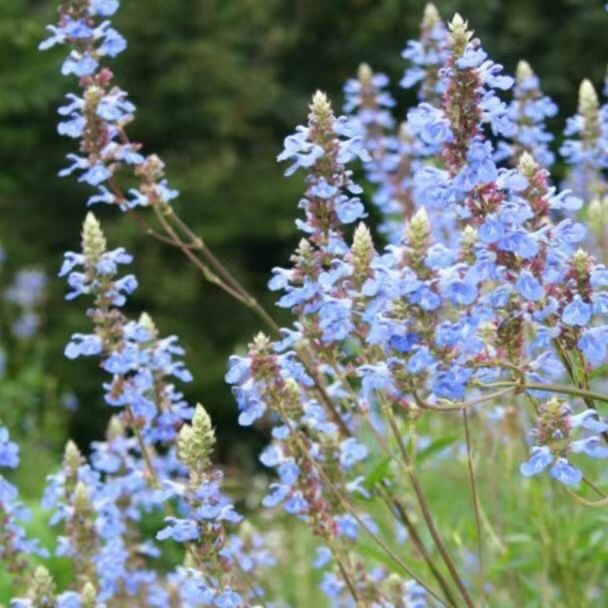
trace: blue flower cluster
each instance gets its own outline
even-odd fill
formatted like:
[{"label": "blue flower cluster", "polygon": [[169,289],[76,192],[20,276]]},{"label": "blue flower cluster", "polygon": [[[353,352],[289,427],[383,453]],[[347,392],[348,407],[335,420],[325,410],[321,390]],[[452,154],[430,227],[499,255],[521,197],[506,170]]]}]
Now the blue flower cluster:
[{"label": "blue flower cluster", "polygon": [[40,269],[22,269],[15,274],[12,284],[5,290],[4,295],[5,300],[18,308],[19,312],[17,319],[11,325],[12,332],[17,337],[23,339],[32,338],[38,331],[40,324],[39,309],[45,297],[47,277]]},{"label": "blue flower cluster", "polygon": [[558,110],[556,105],[549,97],[542,95],[539,78],[532,70],[528,63],[521,60],[517,66],[515,86],[513,88],[513,100],[509,105],[509,116],[513,123],[517,126],[517,130],[510,142],[502,141],[498,142],[495,157],[497,161],[511,160],[516,165],[522,153],[527,152],[543,167],[550,168],[555,159],[554,153],[550,150],[549,145],[552,141],[553,137],[546,127],[546,120],[555,116]]},{"label": "blue flower cluster", "polygon": [[39,545],[38,541],[28,538],[23,525],[31,516],[30,512],[19,500],[17,488],[2,475],[2,469],[15,469],[19,464],[19,448],[10,438],[8,430],[0,424],[0,558],[7,571],[17,575],[22,575],[27,556],[32,554],[44,557],[48,556],[48,552]]},{"label": "blue flower cluster", "polygon": [[[262,463],[277,470],[277,478],[264,502],[269,508],[281,503],[288,512],[304,519],[325,542],[325,556],[340,565],[340,542],[363,523],[330,507],[326,497],[336,488],[343,497],[367,494],[355,472],[370,452],[356,437],[370,421],[378,433],[386,433],[385,413],[393,408],[438,410],[470,407],[469,403],[493,401],[493,387],[526,392],[530,400],[545,400],[533,425],[530,460],[521,466],[522,475],[529,476],[548,468],[554,480],[574,486],[584,478],[575,457],[608,458],[603,436],[608,427],[584,392],[568,407],[554,397],[556,381],[588,387],[588,376],[579,377],[577,368],[589,370],[607,361],[605,318],[606,269],[579,247],[587,232],[573,217],[583,203],[568,190],[559,192],[549,182],[547,167],[553,159],[544,122],[555,113],[555,105],[539,91],[538,80],[527,67],[520,65],[514,101],[509,106],[497,95],[515,83],[486,54],[458,15],[449,25],[437,83],[444,95],[434,105],[424,100],[408,114],[407,126],[409,162],[400,175],[390,163],[394,122],[388,115],[393,103],[386,89],[388,81],[365,66],[345,87],[348,111],[352,111],[368,153],[360,156],[369,179],[391,192],[406,191],[412,206],[401,210],[402,232],[391,232],[392,244],[378,254],[366,226],[359,224],[349,245],[341,225],[347,223],[337,211],[343,188],[355,193],[346,163],[355,158],[341,155],[344,119],[334,117],[325,97],[315,95],[308,124],[287,140],[279,160],[294,159],[289,175],[299,168],[306,170],[307,193],[301,204],[307,219],[296,223],[305,234],[288,269],[276,268],[269,287],[284,292],[277,305],[292,309],[297,320],[276,343],[258,336],[245,357],[232,357],[226,380],[233,385],[244,425],[265,417],[273,422],[273,442],[262,454]],[[331,569],[324,574],[323,589],[339,603],[349,587],[347,578]],[[396,207],[382,202],[380,210],[396,215]],[[437,216],[450,218],[440,231],[435,224]]]},{"label": "blue flower cluster", "polygon": [[560,153],[570,168],[567,184],[575,193],[587,203],[591,203],[595,200],[602,201],[608,192],[608,184],[604,172],[608,167],[608,105],[600,106],[597,94],[590,81],[585,80],[581,83],[579,91],[578,110],[576,115],[568,119],[564,133],[566,138],[560,149]]},{"label": "blue flower cluster", "polygon": [[[608,422],[599,414],[593,372],[608,360],[608,268],[580,247],[587,232],[576,216],[585,200],[591,221],[605,195],[607,111],[587,81],[581,88],[578,115],[569,121],[561,154],[572,167],[564,190],[551,185],[552,139],[544,123],[557,113],[528,64],[520,62],[515,81],[492,61],[459,14],[446,27],[434,6],[427,5],[418,40],[408,42],[402,56],[410,62],[400,85],[418,88],[419,104],[398,121],[388,77],[364,64],[345,87],[347,117],[337,117],[323,92],[314,94],[307,123],[287,137],[277,160],[289,162],[286,174],[305,173],[305,188],[296,225],[303,235],[288,268],[275,268],[268,288],[281,293],[277,305],[293,312],[293,323],[271,339],[259,333],[244,353],[230,357],[226,381],[232,386],[242,426],[268,423],[271,441],[259,458],[273,475],[262,502],[269,510],[279,506],[309,527],[318,542],[314,567],[320,569],[321,588],[336,607],[424,608],[439,597],[426,583],[372,564],[358,548],[364,538],[386,552],[371,500],[382,500],[424,557],[426,539],[417,537],[393,476],[398,469],[412,485],[426,524],[462,599],[470,606],[467,587],[454,572],[427,511],[411,460],[424,439],[404,441],[405,427],[413,431],[422,412],[483,411],[487,404],[531,402],[533,414],[520,416],[521,425],[528,428],[530,455],[519,467],[523,478],[547,472],[555,481],[574,488],[585,480],[587,459],[608,459]],[[58,593],[47,570],[36,568],[25,597],[13,600],[13,607],[101,608],[118,603],[126,605],[243,608],[266,601],[257,572],[276,563],[264,537],[246,523],[222,490],[223,474],[210,465],[216,436],[205,408],[190,405],[177,385],[192,381],[176,336],[162,338],[148,314],[132,321],[123,310],[138,281],[120,270],[133,260],[123,248],[109,250],[99,223],[90,213],[84,223],[81,252],[67,252],[60,273],[70,286],[67,298],[89,297],[91,332],[73,334],[64,352],[67,358],[97,357],[105,374],[104,399],[113,412],[104,441],[93,442],[88,460],[69,442],[61,470],[49,477],[43,504],[60,530],[56,554],[71,561],[75,578],[69,591]],[[157,219],[180,232],[174,243],[187,252],[206,249],[168,207],[177,194],[166,182],[163,162],[155,155],[144,156],[125,131],[136,110],[104,62],[126,49],[126,42],[108,20],[120,6],[118,0],[66,0],[42,50],[61,43],[70,49],[61,73],[78,76],[82,95],[70,94],[60,113],[59,133],[80,142],[62,175],[73,174],[96,190],[87,203],[107,203],[121,208],[156,207]],[[12,485],[0,474],[0,556],[14,575],[29,568],[29,554],[45,552],[26,537],[21,524],[26,514]],[[353,181],[352,163],[361,162],[389,244],[378,249],[367,226],[362,187]],[[45,282],[33,273],[23,275],[6,293],[7,298],[33,314]],[[18,466],[18,449],[0,425],[0,469]],[[184,561],[168,573],[154,564],[171,541],[181,547]],[[142,535],[148,513],[163,516],[153,542]],[[432,571],[451,606],[456,604],[441,571]],[[382,472],[365,468],[383,457]],[[24,321],[20,334],[27,335],[34,323]],[[384,557],[403,566],[390,548]],[[511,103],[501,97],[512,88]]]},{"label": "blue flower cluster", "polygon": [[[58,109],[62,119],[58,126],[59,134],[81,141],[80,148],[84,155],[69,154],[70,165],[58,174],[64,177],[78,172],[80,181],[96,188],[96,192],[88,198],[88,204],[105,204],[116,205],[123,210],[139,207],[168,205],[179,193],[170,187],[164,176],[164,165],[156,155],[143,156],[140,151],[142,145],[129,141],[125,128],[134,118],[135,106],[129,101],[127,92],[112,84],[112,73],[104,63],[104,59],[116,57],[126,49],[126,41],[111,25],[107,18],[113,15],[119,7],[119,0],[91,1],[72,6],[68,2],[62,7],[58,26],[49,26],[51,36],[39,45],[43,51],[59,43],[71,49],[62,66],[62,74],[66,76],[73,74],[79,77],[83,95],[68,94],[66,104]],[[121,168],[137,179],[138,187],[129,189],[126,193],[118,186],[117,176]]]}]

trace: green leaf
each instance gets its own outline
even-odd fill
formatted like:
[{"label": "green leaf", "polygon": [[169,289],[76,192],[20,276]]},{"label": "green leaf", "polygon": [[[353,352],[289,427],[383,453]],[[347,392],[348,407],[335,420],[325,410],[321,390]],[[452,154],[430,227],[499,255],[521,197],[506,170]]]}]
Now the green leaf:
[{"label": "green leaf", "polygon": [[365,477],[365,484],[367,487],[371,487],[375,485],[384,479],[390,476],[390,467],[392,460],[390,456],[386,456],[377,463]]},{"label": "green leaf", "polygon": [[440,437],[434,441],[425,448],[419,451],[416,456],[416,462],[423,462],[442,450],[456,442],[458,438],[458,435],[454,435],[452,436]]}]

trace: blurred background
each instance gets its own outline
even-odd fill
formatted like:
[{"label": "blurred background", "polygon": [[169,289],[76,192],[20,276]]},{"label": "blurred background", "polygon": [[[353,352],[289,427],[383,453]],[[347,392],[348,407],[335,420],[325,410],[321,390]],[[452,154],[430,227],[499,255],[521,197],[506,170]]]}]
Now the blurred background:
[{"label": "blurred background", "polygon": [[[404,68],[400,53],[407,38],[416,37],[424,2],[411,0],[125,0],[114,24],[129,41],[129,50],[114,63],[117,82],[129,92],[139,111],[131,134],[166,161],[169,180],[182,194],[177,203],[180,213],[266,306],[272,309],[274,298],[265,288],[272,266],[285,265],[298,239],[294,224],[302,182],[297,178],[286,180],[275,160],[285,136],[305,120],[308,100],[317,87],[326,90],[340,108],[342,84],[364,60],[397,83]],[[36,50],[47,23],[55,22],[55,0],[0,0],[0,240],[3,252],[1,275],[1,341],[0,416],[16,435],[37,448],[24,451],[35,487],[49,467],[41,465],[42,454],[52,463],[69,433],[83,447],[103,433],[108,408],[102,404],[100,387],[103,377],[92,361],[67,362],[62,354],[71,332],[89,330],[84,301],[64,302],[65,282],[55,277],[65,250],[78,248],[87,188],[55,176],[74,145],[56,134],[56,108],[75,83],[58,75],[63,50],[41,54]],[[265,439],[236,425],[236,407],[223,379],[228,355],[244,346],[260,327],[257,320],[223,294],[203,282],[175,251],[141,235],[133,223],[113,209],[97,208],[112,247],[123,245],[136,255],[134,268],[141,285],[130,305],[134,313],[147,309],[164,334],[177,333],[187,350],[187,362],[196,379],[186,392],[209,408],[219,432],[219,456],[224,463],[242,467],[255,467],[254,447]],[[545,91],[557,101],[562,111],[551,127],[559,134],[566,118],[575,111],[578,82],[588,76],[601,90],[608,58],[608,18],[601,0],[439,0],[436,4],[445,19],[458,11],[468,18],[491,56],[513,73],[518,60],[525,57],[540,76]],[[401,113],[415,100],[394,86]]]}]

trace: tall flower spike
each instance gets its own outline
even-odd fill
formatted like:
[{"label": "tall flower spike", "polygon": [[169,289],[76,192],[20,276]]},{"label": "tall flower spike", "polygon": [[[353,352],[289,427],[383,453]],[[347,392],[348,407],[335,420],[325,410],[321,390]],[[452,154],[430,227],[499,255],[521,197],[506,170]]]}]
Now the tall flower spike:
[{"label": "tall flower spike", "polygon": [[30,566],[29,559],[31,555],[48,556],[47,552],[39,547],[38,542],[28,539],[23,524],[30,518],[30,511],[19,501],[17,488],[8,481],[2,474],[4,469],[16,469],[19,463],[19,447],[11,440],[7,429],[0,424],[0,552],[5,570],[14,578],[15,587],[21,586],[28,583],[26,578],[30,572]]},{"label": "tall flower spike", "polygon": [[434,106],[439,106],[443,92],[443,84],[439,77],[439,71],[447,59],[448,51],[448,31],[437,9],[434,4],[428,3],[425,8],[420,28],[420,35],[418,40],[409,40],[401,56],[411,64],[404,72],[400,85],[404,88],[418,87],[418,99]]},{"label": "tall flower spike", "polygon": [[557,112],[557,107],[549,97],[544,96],[540,88],[540,81],[530,66],[526,61],[520,61],[517,67],[515,85],[513,91],[513,100],[509,105],[509,117],[516,126],[517,130],[509,141],[499,141],[495,156],[496,160],[508,160],[512,165],[516,165],[519,158],[524,152],[530,153],[544,168],[548,168],[554,163],[554,155],[548,146],[554,137],[546,130],[545,120],[555,116]]},{"label": "tall flower spike", "polygon": [[[111,25],[108,20],[119,8],[119,0],[64,0],[60,12],[58,26],[48,26],[52,35],[39,46],[43,50],[58,44],[67,46],[70,50],[62,68],[63,75],[78,75],[82,96],[69,93],[67,103],[58,110],[62,118],[57,128],[60,134],[80,141],[81,155],[69,154],[70,165],[59,173],[61,177],[79,173],[79,180],[95,188],[95,193],[89,197],[88,204],[114,204],[123,210],[143,206],[167,206],[179,194],[171,188],[164,176],[164,163],[155,155],[143,156],[140,144],[129,141],[126,129],[134,118],[135,106],[129,101],[127,93],[112,83],[113,75],[106,62],[126,50],[126,41]],[[126,191],[121,186],[119,176],[125,174],[135,179],[137,186]]]},{"label": "tall flower spike", "polygon": [[358,78],[347,81],[344,88],[346,100],[345,111],[351,113],[360,126],[365,146],[369,152],[371,160],[363,165],[367,179],[377,187],[372,199],[383,215],[383,221],[378,229],[392,242],[398,242],[402,235],[404,221],[412,214],[414,205],[411,194],[412,177],[418,162],[418,158],[424,155],[424,151],[409,134],[407,125],[403,123],[395,134],[394,129],[395,120],[388,110],[396,104],[386,89],[389,80],[384,74],[374,73],[367,64],[362,64],[359,69]]},{"label": "tall flower spike", "polygon": [[579,89],[578,112],[574,117],[568,119],[564,133],[566,138],[559,152],[571,168],[565,184],[588,204],[595,200],[602,201],[608,192],[608,183],[603,173],[608,167],[608,107],[600,107],[597,94],[590,80],[584,80],[581,84]]}]

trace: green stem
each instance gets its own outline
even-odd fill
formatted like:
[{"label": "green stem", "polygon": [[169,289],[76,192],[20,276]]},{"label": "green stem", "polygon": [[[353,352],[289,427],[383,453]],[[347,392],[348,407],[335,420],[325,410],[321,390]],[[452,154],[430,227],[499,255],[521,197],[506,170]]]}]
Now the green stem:
[{"label": "green stem", "polygon": [[438,532],[424,493],[415,473],[406,448],[403,442],[399,428],[390,404],[386,403],[383,408],[388,420],[393,434],[397,442],[403,461],[405,471],[412,485],[426,524],[438,550],[448,569],[466,605],[470,608],[474,608],[474,604],[456,568],[454,563],[445,546]]},{"label": "green stem", "polygon": [[533,382],[499,381],[490,383],[476,383],[481,388],[486,388],[490,389],[494,388],[509,387],[516,389],[527,390],[538,390],[548,392],[552,392],[584,398],[588,398],[603,402],[608,404],[608,395],[593,391],[560,384],[546,384]]},{"label": "green stem", "polygon": [[474,509],[475,520],[477,539],[477,548],[480,571],[480,595],[485,597],[485,573],[483,552],[482,533],[478,493],[472,453],[472,445],[469,426],[468,413],[465,408],[463,411],[463,421],[467,451],[467,461],[472,498]]}]

